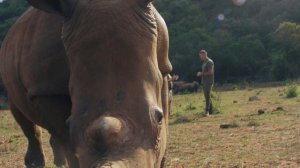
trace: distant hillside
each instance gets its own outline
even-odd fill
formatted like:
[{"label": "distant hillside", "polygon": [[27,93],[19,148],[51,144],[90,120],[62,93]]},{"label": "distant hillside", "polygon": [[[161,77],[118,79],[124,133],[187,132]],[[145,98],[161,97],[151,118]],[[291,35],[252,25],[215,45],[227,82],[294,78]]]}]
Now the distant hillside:
[{"label": "distant hillside", "polygon": [[[300,1],[298,0],[186,0],[156,0],[155,5],[165,19],[169,28],[170,38],[170,54],[172,62],[174,66],[174,72],[180,75],[181,79],[192,81],[193,80],[200,80],[195,77],[196,72],[200,70],[201,64],[198,58],[198,49],[205,49],[209,52],[209,56],[215,61],[216,69],[216,79],[217,83],[236,82],[269,81],[284,80],[298,78],[300,73]],[[17,18],[28,6],[25,0],[7,0],[0,4],[0,43],[9,28]],[[244,5],[237,3],[245,1]]]}]

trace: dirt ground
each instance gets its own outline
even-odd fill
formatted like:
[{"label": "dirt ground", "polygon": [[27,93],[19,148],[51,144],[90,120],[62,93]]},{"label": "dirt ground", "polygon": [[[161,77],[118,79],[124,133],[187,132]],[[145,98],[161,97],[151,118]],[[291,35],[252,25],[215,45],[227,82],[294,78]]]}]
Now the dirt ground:
[{"label": "dirt ground", "polygon": [[[201,92],[174,96],[172,111],[169,128],[169,136],[167,158],[167,167],[170,168],[239,168],[262,168],[260,167],[271,168],[275,167],[284,168],[295,168],[300,167],[300,97],[289,99],[285,98],[286,87],[271,87],[273,88],[254,89],[248,88],[248,89],[215,93],[215,99],[214,104],[218,108],[220,113],[209,117],[203,117],[202,113],[203,105],[203,97]],[[27,147],[27,143],[19,127],[13,119],[9,111],[0,111],[0,168],[19,168],[23,167],[23,158]],[[46,155],[47,163],[47,168],[54,168],[52,153],[48,143],[49,135],[44,130],[43,139],[44,151]],[[259,100],[249,101],[250,96],[257,96]],[[220,126],[225,124],[234,127],[222,129]],[[262,113],[258,114],[259,109]]]}]

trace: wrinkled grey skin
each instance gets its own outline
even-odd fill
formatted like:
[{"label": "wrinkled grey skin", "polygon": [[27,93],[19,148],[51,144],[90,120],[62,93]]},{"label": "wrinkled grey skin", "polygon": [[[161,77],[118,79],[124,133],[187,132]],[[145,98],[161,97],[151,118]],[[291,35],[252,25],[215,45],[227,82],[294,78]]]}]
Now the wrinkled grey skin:
[{"label": "wrinkled grey skin", "polygon": [[54,154],[54,162],[58,167],[67,164],[71,167],[158,168],[163,166],[163,159],[166,148],[166,139],[169,110],[168,101],[168,86],[167,76],[172,68],[168,58],[168,34],[166,25],[150,1],[142,0],[28,0],[36,9],[32,8],[28,9],[7,34],[0,53],[0,72],[9,96],[12,112],[29,141],[29,145],[25,158],[25,164],[29,167],[43,167],[45,163],[43,151],[41,143],[40,126],[48,130],[51,135],[50,141]]}]

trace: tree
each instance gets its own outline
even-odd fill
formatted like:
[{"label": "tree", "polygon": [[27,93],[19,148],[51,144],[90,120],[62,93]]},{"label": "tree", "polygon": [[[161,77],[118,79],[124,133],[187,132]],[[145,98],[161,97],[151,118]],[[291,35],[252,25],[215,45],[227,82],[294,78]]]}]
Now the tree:
[{"label": "tree", "polygon": [[294,46],[298,44],[299,44],[300,40],[300,25],[296,24],[297,23],[287,22],[282,22],[279,26],[275,31],[274,34],[277,41],[286,47],[290,46]]},{"label": "tree", "polygon": [[296,23],[290,22],[282,22],[278,27],[273,34],[273,38],[276,45],[281,47],[277,47],[274,51],[273,62],[273,67],[272,69],[274,73],[275,78],[278,80],[282,80],[290,78],[296,78],[300,77],[299,72],[300,74],[300,44],[299,46],[300,40],[300,25]]}]

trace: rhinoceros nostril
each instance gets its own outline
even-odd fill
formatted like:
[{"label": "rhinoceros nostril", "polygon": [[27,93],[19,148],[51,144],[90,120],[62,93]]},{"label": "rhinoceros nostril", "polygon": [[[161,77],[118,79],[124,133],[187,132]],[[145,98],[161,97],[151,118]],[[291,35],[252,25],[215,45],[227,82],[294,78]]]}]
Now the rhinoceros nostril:
[{"label": "rhinoceros nostril", "polygon": [[161,123],[163,118],[163,114],[164,115],[162,110],[159,108],[155,108],[154,112],[154,116],[155,120],[157,123]]}]

